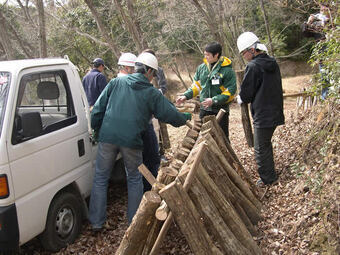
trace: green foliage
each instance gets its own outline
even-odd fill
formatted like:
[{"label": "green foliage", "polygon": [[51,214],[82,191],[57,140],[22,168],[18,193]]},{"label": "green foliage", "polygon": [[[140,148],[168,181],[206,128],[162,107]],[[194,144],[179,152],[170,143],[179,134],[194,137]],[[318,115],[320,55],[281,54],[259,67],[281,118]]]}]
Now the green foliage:
[{"label": "green foliage", "polygon": [[325,40],[322,40],[315,44],[311,57],[310,62],[313,66],[322,64],[322,73],[317,74],[315,78],[316,82],[313,88],[314,91],[321,91],[321,88],[326,87],[330,87],[328,96],[339,99],[340,79],[340,48],[339,41],[340,37],[339,18],[335,16],[334,24],[334,28],[329,28],[325,30],[326,38]]}]

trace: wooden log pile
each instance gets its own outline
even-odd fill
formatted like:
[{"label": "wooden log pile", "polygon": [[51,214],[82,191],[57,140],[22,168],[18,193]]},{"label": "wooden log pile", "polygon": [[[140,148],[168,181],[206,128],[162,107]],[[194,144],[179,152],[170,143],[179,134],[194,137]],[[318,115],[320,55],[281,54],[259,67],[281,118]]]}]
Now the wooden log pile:
[{"label": "wooden log pile", "polygon": [[200,108],[200,104],[199,99],[195,98],[185,101],[182,105],[175,107],[181,112],[185,112],[196,113],[198,112]]},{"label": "wooden log pile", "polygon": [[185,238],[193,254],[261,254],[261,251],[252,237],[257,234],[255,226],[260,219],[261,204],[257,197],[256,189],[250,181],[249,177],[231,147],[217,121],[215,116],[208,116],[202,125],[198,119],[194,119],[194,123],[187,133],[176,153],[175,158],[168,167],[161,168],[156,180],[143,164],[139,169],[152,186],[152,191],[145,193],[138,210],[122,240],[116,254],[149,254],[153,255],[160,254],[161,245],[170,226],[175,221]]}]

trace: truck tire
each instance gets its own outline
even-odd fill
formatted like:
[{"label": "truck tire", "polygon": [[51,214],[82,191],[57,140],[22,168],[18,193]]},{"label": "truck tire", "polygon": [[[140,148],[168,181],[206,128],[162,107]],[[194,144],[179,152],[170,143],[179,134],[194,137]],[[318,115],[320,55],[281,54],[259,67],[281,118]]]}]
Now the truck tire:
[{"label": "truck tire", "polygon": [[76,195],[68,192],[64,192],[56,196],[51,203],[47,217],[46,226],[44,232],[41,234],[40,239],[43,247],[47,250],[52,252],[56,252],[65,247],[69,244],[73,243],[78,236],[81,231],[82,223],[82,207],[81,203]]}]

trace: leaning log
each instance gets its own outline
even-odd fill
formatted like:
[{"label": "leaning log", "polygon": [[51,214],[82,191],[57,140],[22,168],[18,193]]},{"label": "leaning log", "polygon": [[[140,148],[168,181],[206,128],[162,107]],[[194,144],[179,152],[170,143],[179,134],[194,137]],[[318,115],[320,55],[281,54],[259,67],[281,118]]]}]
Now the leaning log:
[{"label": "leaning log", "polygon": [[242,179],[232,167],[229,163],[220,149],[211,135],[212,134],[206,133],[203,137],[207,143],[210,150],[218,157],[227,173],[229,177],[248,199],[255,205],[258,210],[261,210],[262,206],[261,202],[260,202],[251,190],[247,182],[244,182]]},{"label": "leaning log", "polygon": [[[254,224],[248,224],[249,220],[248,214],[246,215],[242,214],[242,211],[237,210],[240,208],[247,207],[245,204],[248,201],[241,201],[243,197],[239,197],[231,191],[230,184],[231,186],[230,181],[227,176],[223,173],[223,169],[222,171],[220,166],[215,161],[213,165],[211,162],[214,162],[209,159],[210,160],[206,160],[202,161],[201,165],[205,168],[209,175],[214,181],[217,186],[225,197],[227,199],[231,202],[233,206],[250,232],[252,234],[256,234],[256,230],[253,225]],[[258,215],[256,210],[253,209],[255,208],[250,206],[253,204],[249,205],[248,206],[249,212],[248,212],[251,216],[256,215]]]},{"label": "leaning log", "polygon": [[173,181],[176,177],[178,174],[178,170],[175,169],[171,167],[163,167],[158,171],[157,180],[157,181],[161,183],[166,185]]},{"label": "leaning log", "polygon": [[[206,151],[206,145],[207,144],[203,143],[196,147],[198,148],[192,150],[190,155],[188,159],[187,159],[185,163],[186,163],[182,169],[187,169],[187,168],[191,169],[190,175],[187,176],[186,181],[184,184],[184,189],[187,190],[190,183],[197,170],[197,166],[201,160],[203,155]],[[158,236],[154,243],[149,255],[158,255],[160,247],[171,225],[173,218],[173,214],[170,212],[161,229]]]},{"label": "leaning log", "polygon": [[160,136],[162,143],[163,148],[166,149],[170,149],[171,147],[169,136],[166,123],[160,122],[159,120],[160,132]]},{"label": "leaning log", "polygon": [[222,252],[214,245],[205,228],[202,222],[195,206],[189,197],[187,193],[183,188],[179,180],[175,180],[174,182],[168,185],[159,192],[160,196],[165,200],[167,204],[170,208],[173,215],[181,231],[187,240],[192,252],[195,254],[209,255],[214,254],[222,254]]},{"label": "leaning log", "polygon": [[200,133],[195,130],[191,129],[190,128],[187,132],[185,137],[187,137],[191,138],[195,140],[198,138],[199,134]]},{"label": "leaning log", "polygon": [[186,148],[190,150],[194,147],[196,140],[192,138],[188,137],[184,137],[183,141],[182,142],[182,147]]},{"label": "leaning log", "polygon": [[[236,154],[232,148],[226,137],[224,133],[217,122],[215,116],[206,116],[205,118],[206,122],[204,123],[202,127],[201,132],[202,135],[208,132],[212,135],[221,150],[226,157],[230,164],[235,167],[235,168],[244,181],[246,181],[249,185],[253,193],[256,195],[258,194],[257,188],[251,180],[248,174],[243,167]],[[223,138],[224,142],[220,139]]]},{"label": "leaning log", "polygon": [[[248,104],[242,103],[241,106],[241,118],[244,131],[246,140],[249,147],[254,147],[254,139],[252,127],[249,114],[249,109]],[[236,72],[238,87],[238,88],[240,92],[240,87],[243,80],[244,75],[244,71],[238,71]]]},{"label": "leaning log", "polygon": [[177,159],[182,160],[180,161],[184,162],[190,153],[190,150],[186,148],[180,147],[177,151],[174,157]]},{"label": "leaning log", "polygon": [[[203,186],[197,178],[194,178],[194,183],[190,186],[189,191],[189,195],[197,209],[203,219],[204,225],[209,233],[219,244],[223,253],[226,254],[254,254],[246,249],[241,243],[234,235],[224,221],[214,203]],[[185,174],[180,174],[179,178],[183,183],[185,179]]]},{"label": "leaning log", "polygon": [[140,248],[142,244],[146,242],[146,239],[152,226],[151,224],[154,218],[154,213],[157,208],[161,202],[161,198],[156,192],[152,191],[147,191],[143,196],[142,200],[129,228],[127,229],[121,242],[115,254],[118,255],[123,255],[138,254],[142,251]]},{"label": "leaning log", "polygon": [[231,203],[224,195],[218,187],[213,179],[209,175],[206,170],[203,166],[199,166],[197,176],[198,179],[202,184],[222,217],[224,221],[238,240],[241,242],[244,247],[255,254],[261,254],[260,250],[253,239],[249,231]]}]

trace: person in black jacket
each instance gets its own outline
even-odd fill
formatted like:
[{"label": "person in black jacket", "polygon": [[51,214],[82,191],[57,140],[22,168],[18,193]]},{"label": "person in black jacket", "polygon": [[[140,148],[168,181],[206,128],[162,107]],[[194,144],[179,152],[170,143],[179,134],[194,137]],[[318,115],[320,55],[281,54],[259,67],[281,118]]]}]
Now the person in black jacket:
[{"label": "person in black jacket", "polygon": [[282,81],[279,67],[275,59],[267,55],[267,49],[265,45],[261,44],[257,36],[251,32],[245,32],[238,37],[237,44],[239,51],[243,58],[249,62],[246,67],[244,78],[241,85],[240,92],[237,98],[238,103],[251,103],[251,113],[253,118],[254,132],[254,143],[255,157],[260,178],[257,182],[258,185],[267,185],[276,183],[278,179],[275,169],[273,157],[273,152],[271,139],[277,126],[284,124],[283,101]]}]

